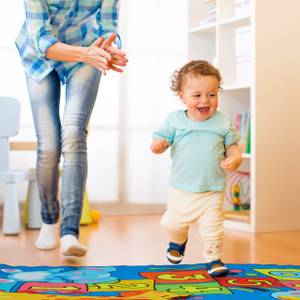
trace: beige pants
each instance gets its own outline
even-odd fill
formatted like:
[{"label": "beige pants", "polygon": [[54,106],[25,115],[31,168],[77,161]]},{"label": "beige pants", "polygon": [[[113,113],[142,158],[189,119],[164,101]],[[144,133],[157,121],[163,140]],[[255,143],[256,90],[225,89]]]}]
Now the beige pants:
[{"label": "beige pants", "polygon": [[200,193],[196,193],[179,190],[174,188],[170,188],[167,209],[161,220],[161,224],[167,231],[170,236],[171,241],[177,243],[182,244],[187,240],[189,227],[191,224],[197,222],[199,226],[198,231],[204,244],[204,251],[203,256],[205,261],[208,262],[221,258],[221,251],[222,241],[224,233],[223,224],[223,201],[224,197],[223,192],[215,192],[213,191]]}]

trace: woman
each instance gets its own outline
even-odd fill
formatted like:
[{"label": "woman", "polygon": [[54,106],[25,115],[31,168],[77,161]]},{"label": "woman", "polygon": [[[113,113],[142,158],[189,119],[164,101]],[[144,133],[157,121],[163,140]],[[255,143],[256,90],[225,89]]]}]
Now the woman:
[{"label": "woman", "polygon": [[[72,256],[84,256],[88,249],[78,241],[82,202],[87,173],[87,157],[86,144],[87,126],[96,98],[101,75],[110,70],[121,72],[127,61],[125,53],[119,49],[121,44],[117,31],[119,0],[24,0],[26,18],[17,38],[16,43],[26,75],[26,79],[38,144],[36,169],[41,203],[42,226],[37,240],[35,244],[38,249],[52,249],[56,247],[56,233],[60,209],[58,198],[59,165],[61,154],[63,155],[62,183],[61,192],[61,206],[62,212],[60,229],[61,245],[61,251],[63,255]],[[61,84],[66,84],[66,101],[62,119],[59,110]]]}]

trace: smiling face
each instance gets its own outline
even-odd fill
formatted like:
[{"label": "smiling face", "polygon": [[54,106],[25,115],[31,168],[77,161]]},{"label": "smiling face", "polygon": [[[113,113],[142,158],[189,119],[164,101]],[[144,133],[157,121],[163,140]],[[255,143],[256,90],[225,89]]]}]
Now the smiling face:
[{"label": "smiling face", "polygon": [[204,121],[210,118],[214,114],[217,109],[218,105],[218,99],[219,83],[218,79],[214,76],[209,75],[207,76],[201,75],[187,74],[182,86],[182,90],[178,93],[181,100],[185,105],[187,109],[187,114],[188,118],[194,121]]}]

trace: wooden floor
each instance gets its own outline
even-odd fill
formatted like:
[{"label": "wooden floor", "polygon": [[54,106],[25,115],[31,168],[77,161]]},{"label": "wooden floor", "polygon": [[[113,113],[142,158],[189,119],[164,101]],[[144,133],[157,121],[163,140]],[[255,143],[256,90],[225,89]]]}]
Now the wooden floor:
[{"label": "wooden floor", "polygon": [[[35,249],[34,243],[39,230],[23,230],[19,236],[8,236],[0,235],[0,263],[15,265],[127,265],[158,264],[166,264],[165,251],[168,239],[159,224],[160,215],[140,215],[138,216],[107,216],[102,218],[99,224],[81,226],[80,241],[89,247],[88,254],[83,258],[72,260],[66,260],[60,255],[59,248],[51,251],[43,251]],[[226,230],[224,242],[224,261],[228,263],[260,263],[289,264],[300,265],[300,231],[258,234],[252,234]],[[201,242],[195,225],[191,230],[184,263],[198,263],[202,262],[201,252],[202,252]]]}]

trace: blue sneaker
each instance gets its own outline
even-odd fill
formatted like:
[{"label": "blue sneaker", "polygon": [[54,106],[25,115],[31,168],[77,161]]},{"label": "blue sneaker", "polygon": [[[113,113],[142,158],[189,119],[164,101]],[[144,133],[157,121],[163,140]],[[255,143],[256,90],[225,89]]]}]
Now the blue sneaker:
[{"label": "blue sneaker", "polygon": [[225,264],[219,259],[219,260],[212,261],[208,263],[206,263],[206,267],[209,275],[210,275],[213,277],[217,277],[226,276],[229,272],[229,270]]},{"label": "blue sneaker", "polygon": [[183,259],[187,241],[183,244],[179,244],[172,242],[169,243],[167,251],[167,258],[171,263],[176,264],[180,263],[182,260]]}]

